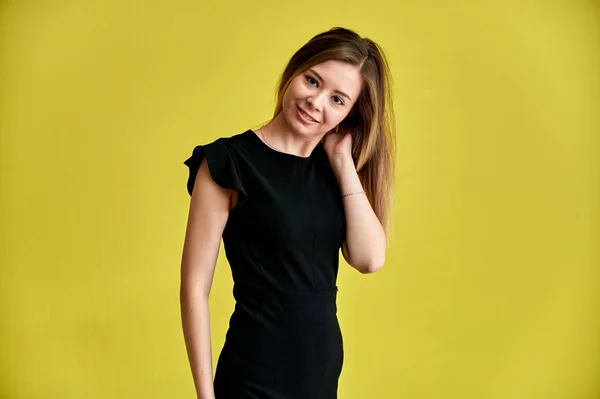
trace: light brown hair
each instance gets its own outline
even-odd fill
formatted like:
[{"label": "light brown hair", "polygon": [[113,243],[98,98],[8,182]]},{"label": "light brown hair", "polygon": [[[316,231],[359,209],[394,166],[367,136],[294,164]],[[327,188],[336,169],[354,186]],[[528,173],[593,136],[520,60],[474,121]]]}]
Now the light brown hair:
[{"label": "light brown hair", "polygon": [[312,38],[293,55],[279,80],[274,118],[281,112],[283,96],[291,81],[298,75],[313,66],[329,60],[342,61],[357,67],[363,79],[363,88],[353,108],[339,126],[352,129],[352,139],[353,143],[352,154],[359,177],[375,213],[386,231],[390,231],[388,221],[391,205],[391,195],[394,178],[395,144],[395,121],[392,103],[390,70],[383,50],[378,44],[367,38],[362,38],[354,31],[339,27],[335,27]]}]

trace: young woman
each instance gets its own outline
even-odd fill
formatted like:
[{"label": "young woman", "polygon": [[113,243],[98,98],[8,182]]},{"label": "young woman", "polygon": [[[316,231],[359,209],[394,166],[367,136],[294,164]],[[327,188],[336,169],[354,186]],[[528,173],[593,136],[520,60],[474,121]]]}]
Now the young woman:
[{"label": "young woman", "polygon": [[[184,336],[198,398],[335,399],[343,360],[343,341],[337,317],[336,299],[339,249],[349,265],[363,273],[371,273],[383,267],[387,242],[387,225],[394,157],[394,137],[389,70],[382,50],[376,43],[347,29],[335,28],[314,37],[293,55],[280,80],[277,103],[273,119],[263,127],[195,147],[190,158],[184,162],[189,168],[187,187],[191,200],[182,260],[180,296]],[[221,237],[232,272],[236,304],[213,380],[208,299]]]}]

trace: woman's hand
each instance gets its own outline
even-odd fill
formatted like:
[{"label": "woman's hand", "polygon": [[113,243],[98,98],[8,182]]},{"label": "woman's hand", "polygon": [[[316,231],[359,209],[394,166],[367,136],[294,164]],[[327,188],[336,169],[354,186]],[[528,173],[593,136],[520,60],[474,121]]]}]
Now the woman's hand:
[{"label": "woman's hand", "polygon": [[340,160],[352,160],[352,137],[350,131],[339,130],[337,133],[333,131],[328,132],[324,137],[323,141],[324,149],[329,159],[330,163],[333,163]]}]

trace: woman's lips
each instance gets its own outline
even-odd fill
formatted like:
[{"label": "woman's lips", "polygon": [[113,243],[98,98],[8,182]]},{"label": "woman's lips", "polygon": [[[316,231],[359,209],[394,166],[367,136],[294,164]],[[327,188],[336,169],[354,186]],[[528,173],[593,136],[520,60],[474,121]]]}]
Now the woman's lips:
[{"label": "woman's lips", "polygon": [[312,117],[298,106],[297,105],[298,112],[301,118],[307,122],[310,123],[318,123],[318,121]]}]

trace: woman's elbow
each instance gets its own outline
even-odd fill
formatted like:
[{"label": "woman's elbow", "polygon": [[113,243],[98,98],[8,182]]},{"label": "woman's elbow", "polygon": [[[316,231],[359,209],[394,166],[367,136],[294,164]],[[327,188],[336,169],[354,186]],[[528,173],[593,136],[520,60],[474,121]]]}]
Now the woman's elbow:
[{"label": "woman's elbow", "polygon": [[370,274],[378,271],[384,266],[385,262],[385,257],[383,256],[371,259],[370,261],[363,264],[358,268],[357,268],[361,273],[366,274]]}]

